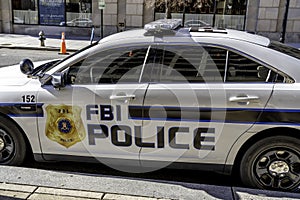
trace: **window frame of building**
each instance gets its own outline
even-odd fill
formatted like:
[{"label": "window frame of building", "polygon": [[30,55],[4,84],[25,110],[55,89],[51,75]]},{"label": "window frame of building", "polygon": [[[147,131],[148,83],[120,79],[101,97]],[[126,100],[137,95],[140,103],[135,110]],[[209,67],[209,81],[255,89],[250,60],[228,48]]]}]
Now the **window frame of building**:
[{"label": "window frame of building", "polygon": [[[47,0],[12,0],[12,8],[13,24],[34,25],[57,26],[85,27],[93,27],[92,14],[92,8],[93,0],[74,0],[78,6],[76,6],[78,13],[74,7],[70,10],[68,4],[71,0],[61,0],[53,1],[52,11],[49,7]],[[44,1],[45,5],[43,7],[43,1]]]},{"label": "window frame of building", "polygon": [[38,25],[39,23],[39,17],[38,0],[12,0],[12,12],[13,20],[12,20],[14,24],[19,24],[34,25]]},{"label": "window frame of building", "polygon": [[[169,9],[170,9],[172,18],[180,18],[185,20],[183,21],[194,20],[198,20],[203,21],[209,24],[214,27],[230,28],[240,30],[245,30],[246,15],[248,2],[247,0],[242,0],[240,3],[236,0],[176,0],[170,2]],[[165,4],[165,0],[155,0],[155,8],[154,10],[155,20],[158,19],[165,18],[166,13],[165,12],[166,7]]]}]

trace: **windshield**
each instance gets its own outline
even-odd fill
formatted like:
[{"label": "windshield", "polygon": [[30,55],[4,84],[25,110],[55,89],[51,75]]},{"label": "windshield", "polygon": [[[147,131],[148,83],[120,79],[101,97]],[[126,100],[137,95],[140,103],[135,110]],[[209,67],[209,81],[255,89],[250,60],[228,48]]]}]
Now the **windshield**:
[{"label": "windshield", "polygon": [[273,41],[272,41],[269,46],[269,48],[270,48],[277,51],[284,53],[295,58],[300,59],[300,50],[290,46],[284,44],[279,42]]}]

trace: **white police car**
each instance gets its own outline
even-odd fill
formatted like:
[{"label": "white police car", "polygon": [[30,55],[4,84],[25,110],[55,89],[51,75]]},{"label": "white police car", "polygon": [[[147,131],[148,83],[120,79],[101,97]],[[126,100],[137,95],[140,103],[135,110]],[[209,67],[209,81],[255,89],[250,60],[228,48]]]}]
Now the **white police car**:
[{"label": "white police car", "polygon": [[120,170],[128,170],[134,172],[143,172],[168,166],[189,169],[211,170],[226,173],[237,173],[246,185],[261,188],[296,191],[300,187],[300,55],[299,51],[263,37],[233,30],[222,30],[210,28],[179,28],[180,20],[169,20],[146,24],[145,29],[128,31],[109,36],[63,60],[36,64],[35,70],[31,61],[25,59],[21,64],[22,75],[17,66],[0,69],[0,164],[20,165],[28,153],[32,153],[37,161],[98,161]]}]

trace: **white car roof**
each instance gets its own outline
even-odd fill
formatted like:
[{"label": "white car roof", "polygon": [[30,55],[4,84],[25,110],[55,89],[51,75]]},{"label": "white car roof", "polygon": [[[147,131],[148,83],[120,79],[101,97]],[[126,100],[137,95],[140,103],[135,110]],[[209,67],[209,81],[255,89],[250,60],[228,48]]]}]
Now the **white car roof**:
[{"label": "white car roof", "polygon": [[[199,28],[199,31],[192,31],[191,29],[187,28],[183,28],[174,32],[177,32],[186,33],[184,34],[177,35],[177,37],[193,37],[191,38],[204,37],[223,38],[234,39],[244,41],[263,46],[268,46],[270,43],[270,39],[267,38],[259,35],[252,34],[242,31],[235,30],[229,29],[205,29]],[[141,29],[134,29],[136,30],[131,30],[112,35],[107,37],[100,41],[103,43],[109,41],[123,41],[125,40],[134,41],[137,39],[148,38],[149,42],[154,41],[154,35],[148,34],[147,35],[147,30]]]}]

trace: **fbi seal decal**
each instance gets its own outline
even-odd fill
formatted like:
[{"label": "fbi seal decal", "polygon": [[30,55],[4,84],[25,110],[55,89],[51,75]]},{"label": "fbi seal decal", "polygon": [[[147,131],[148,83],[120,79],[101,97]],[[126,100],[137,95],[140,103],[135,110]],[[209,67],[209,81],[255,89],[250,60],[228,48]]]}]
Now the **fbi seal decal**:
[{"label": "fbi seal decal", "polygon": [[79,106],[57,105],[48,105],[46,108],[47,115],[46,128],[46,135],[49,139],[58,143],[68,148],[73,145],[83,140],[86,136],[86,134],[81,117],[81,110],[82,110]]}]

